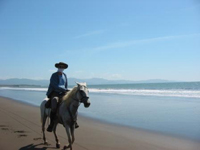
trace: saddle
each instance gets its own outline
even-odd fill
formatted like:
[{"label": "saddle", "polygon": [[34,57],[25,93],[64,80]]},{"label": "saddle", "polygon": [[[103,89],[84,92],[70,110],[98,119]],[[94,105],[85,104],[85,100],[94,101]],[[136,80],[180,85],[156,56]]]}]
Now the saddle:
[{"label": "saddle", "polygon": [[48,98],[49,98],[47,102],[45,104],[46,109],[47,108],[51,108],[51,101],[54,97],[58,97],[59,98],[58,102],[58,106],[57,104],[58,108],[62,100],[62,97],[69,91],[66,92],[62,92],[64,93],[59,94],[55,92],[52,92]]},{"label": "saddle", "polygon": [[51,108],[51,100],[50,97],[46,103],[45,104],[46,109],[47,108]]},{"label": "saddle", "polygon": [[[45,102],[45,107],[49,109],[51,108],[51,101],[53,97],[51,97],[51,99],[50,97],[46,103]],[[57,103],[57,107],[58,109],[62,101],[62,97],[59,97],[58,104]]]}]

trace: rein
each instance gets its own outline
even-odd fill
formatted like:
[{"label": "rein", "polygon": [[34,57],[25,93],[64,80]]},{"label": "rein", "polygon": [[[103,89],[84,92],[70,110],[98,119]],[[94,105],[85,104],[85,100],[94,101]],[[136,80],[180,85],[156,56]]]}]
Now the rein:
[{"label": "rein", "polygon": [[77,97],[77,93],[80,91],[78,89],[73,96],[70,98],[72,99],[67,107],[67,110],[71,119],[72,122],[71,127],[73,125],[75,121],[72,113],[70,109],[70,105],[71,106],[73,101],[75,101],[79,103],[83,103],[85,98],[88,98],[84,96],[83,98],[83,95],[80,101]]},{"label": "rein", "polygon": [[[72,126],[75,121],[72,114],[70,110],[70,108],[72,101],[67,108],[69,114],[72,121]],[[70,99],[74,99],[72,100],[79,102],[79,100],[73,97]],[[76,96],[78,91],[78,89],[75,94]]]}]

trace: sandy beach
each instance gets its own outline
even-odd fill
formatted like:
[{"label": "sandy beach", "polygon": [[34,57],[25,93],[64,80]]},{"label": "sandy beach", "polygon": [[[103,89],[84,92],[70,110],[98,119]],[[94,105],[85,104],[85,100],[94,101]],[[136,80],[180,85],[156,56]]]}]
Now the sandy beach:
[{"label": "sandy beach", "polygon": [[[200,143],[198,142],[170,136],[138,129],[130,128],[122,126],[114,125],[81,116],[79,116],[78,120],[80,127],[75,131],[75,135],[76,139],[72,149],[77,150],[139,150],[200,150]],[[16,101],[11,99],[0,97],[0,150],[24,150],[28,149],[43,150],[48,150],[55,149],[55,142],[54,137],[52,133],[46,133],[49,145],[44,145],[42,138],[40,116],[39,107],[32,106],[27,104]],[[59,125],[57,129],[59,138],[61,143],[61,147],[67,144],[67,137],[64,129],[62,125]]]}]

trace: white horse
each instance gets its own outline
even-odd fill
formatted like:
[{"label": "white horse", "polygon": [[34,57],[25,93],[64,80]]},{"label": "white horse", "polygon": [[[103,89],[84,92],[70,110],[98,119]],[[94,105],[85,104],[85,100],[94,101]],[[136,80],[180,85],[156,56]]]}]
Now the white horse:
[{"label": "white horse", "polygon": [[[58,124],[59,123],[63,125],[65,127],[68,138],[69,145],[64,147],[63,149],[71,148],[69,149],[72,150],[72,145],[75,140],[74,133],[75,126],[74,125],[74,118],[76,118],[77,111],[80,104],[83,103],[86,108],[90,106],[90,103],[88,95],[88,89],[86,85],[86,83],[77,83],[77,86],[76,86],[69,92],[64,96],[63,95],[62,100],[59,106],[58,112],[57,115],[57,120],[56,120],[53,128],[53,132],[55,137],[56,143],[56,147],[59,148],[60,148],[60,143],[57,136],[56,132],[56,128]],[[45,135],[45,125],[47,117],[50,117],[50,109],[45,108],[45,103],[48,101],[44,100],[41,104],[40,106],[41,114],[42,127],[44,144],[47,144],[47,141]]]}]

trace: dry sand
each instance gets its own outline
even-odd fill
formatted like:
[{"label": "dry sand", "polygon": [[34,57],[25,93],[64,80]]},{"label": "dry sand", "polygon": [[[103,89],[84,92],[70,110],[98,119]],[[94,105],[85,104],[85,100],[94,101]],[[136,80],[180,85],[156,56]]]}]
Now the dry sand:
[{"label": "dry sand", "polygon": [[[105,123],[84,117],[80,116],[79,115],[78,120],[80,126],[81,127],[75,130],[75,135],[76,139],[73,146],[73,150],[200,150],[200,143],[197,142],[161,134],[137,129],[114,125]],[[42,136],[41,131],[41,127],[39,107],[32,106],[22,103],[6,98],[0,97],[0,150],[24,150],[28,149],[43,150],[55,150],[55,142],[54,137],[52,133],[46,133],[49,144],[48,146],[43,144]],[[57,130],[59,139],[61,143],[61,148],[67,143],[67,137],[64,129],[62,125],[59,125]]]}]

